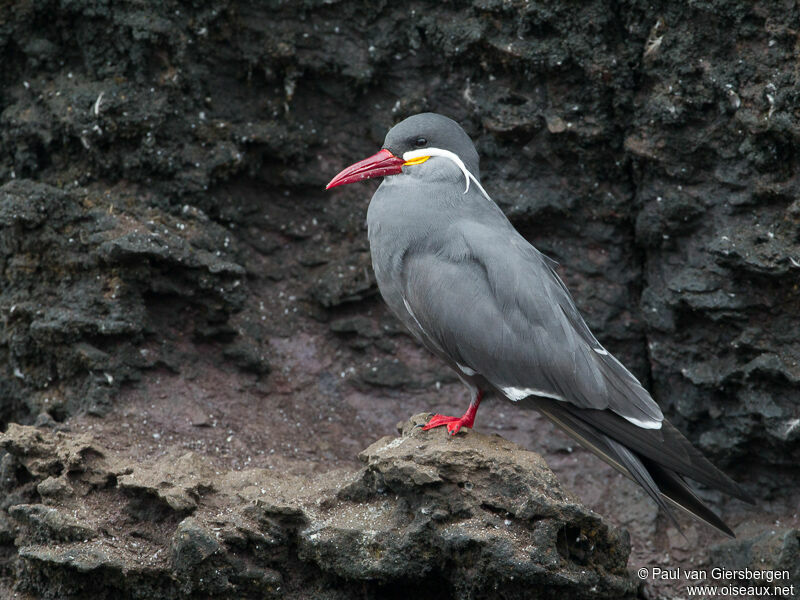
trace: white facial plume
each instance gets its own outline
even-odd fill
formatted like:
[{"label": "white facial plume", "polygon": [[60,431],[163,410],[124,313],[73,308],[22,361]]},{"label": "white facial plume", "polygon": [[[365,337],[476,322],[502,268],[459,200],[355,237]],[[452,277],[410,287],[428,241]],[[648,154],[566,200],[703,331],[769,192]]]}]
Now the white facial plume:
[{"label": "white facial plume", "polygon": [[435,148],[422,148],[415,150],[407,151],[402,155],[403,160],[408,161],[419,158],[431,156],[437,156],[447,158],[453,162],[461,170],[465,177],[466,183],[465,194],[468,192],[471,179],[486,198],[490,200],[490,197],[475,177],[466,167],[462,160],[454,153],[445,149]]}]

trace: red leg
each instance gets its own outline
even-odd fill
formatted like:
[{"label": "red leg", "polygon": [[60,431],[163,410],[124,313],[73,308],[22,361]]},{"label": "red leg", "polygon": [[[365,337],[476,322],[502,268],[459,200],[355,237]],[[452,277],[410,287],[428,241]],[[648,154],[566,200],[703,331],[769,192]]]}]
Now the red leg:
[{"label": "red leg", "polygon": [[458,433],[462,427],[472,428],[477,411],[483,395],[482,391],[478,390],[477,394],[470,404],[465,414],[461,417],[446,416],[438,414],[434,415],[422,429],[427,430],[437,427],[446,425],[449,434],[454,435]]}]

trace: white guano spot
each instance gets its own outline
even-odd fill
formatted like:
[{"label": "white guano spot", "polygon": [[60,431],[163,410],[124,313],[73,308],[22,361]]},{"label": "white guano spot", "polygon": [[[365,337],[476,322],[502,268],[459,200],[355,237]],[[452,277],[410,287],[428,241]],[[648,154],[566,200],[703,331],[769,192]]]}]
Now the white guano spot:
[{"label": "white guano spot", "polygon": [[403,438],[395,438],[395,439],[386,444],[385,446],[377,450],[379,453],[383,451],[389,450],[395,448],[403,443]]},{"label": "white guano spot", "polygon": [[98,96],[93,106],[93,110],[91,111],[93,112],[95,116],[99,116],[100,112],[101,105],[104,94],[105,93],[101,91]]}]

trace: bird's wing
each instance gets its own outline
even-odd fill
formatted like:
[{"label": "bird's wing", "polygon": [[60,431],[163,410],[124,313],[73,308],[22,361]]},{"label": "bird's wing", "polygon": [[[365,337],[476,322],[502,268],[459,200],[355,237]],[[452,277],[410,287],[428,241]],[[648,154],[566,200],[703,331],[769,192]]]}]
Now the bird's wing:
[{"label": "bird's wing", "polygon": [[477,372],[514,401],[533,395],[557,399],[585,409],[608,409],[639,427],[659,430],[663,417],[660,409],[632,374],[597,342],[580,315],[567,289],[553,269],[553,263],[529,244],[510,227],[502,230],[471,221],[454,223],[441,238],[409,251],[404,259],[402,288],[406,307],[427,336],[461,367]]},{"label": "bird's wing", "polygon": [[454,224],[444,236],[408,250],[403,260],[402,281],[403,304],[432,346],[449,358],[468,376],[476,372],[513,400],[536,395],[533,405],[562,429],[619,470],[639,483],[674,520],[666,502],[680,508],[731,536],[731,530],[695,496],[683,480],[684,475],[752,503],[748,494],[704,457],[665,419],[657,405],[632,374],[598,343],[579,314],[568,291],[555,272],[554,265],[509,227],[505,231],[470,222]]}]

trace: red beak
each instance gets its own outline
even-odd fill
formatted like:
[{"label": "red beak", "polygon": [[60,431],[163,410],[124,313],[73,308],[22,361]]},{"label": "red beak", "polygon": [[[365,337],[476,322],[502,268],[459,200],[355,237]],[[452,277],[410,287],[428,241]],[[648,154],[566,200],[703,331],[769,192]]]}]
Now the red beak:
[{"label": "red beak", "polygon": [[383,149],[377,153],[346,168],[337,175],[327,184],[326,189],[330,189],[339,186],[380,176],[393,175],[401,173],[404,159],[394,156],[389,150]]}]

